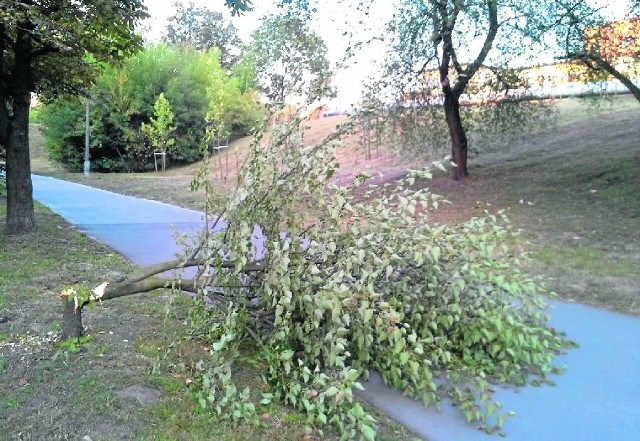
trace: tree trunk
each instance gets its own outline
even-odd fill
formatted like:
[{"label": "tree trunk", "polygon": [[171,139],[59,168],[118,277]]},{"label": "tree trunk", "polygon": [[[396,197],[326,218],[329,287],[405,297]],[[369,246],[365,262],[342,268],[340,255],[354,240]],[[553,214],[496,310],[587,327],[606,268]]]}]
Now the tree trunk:
[{"label": "tree trunk", "polygon": [[7,107],[7,101],[5,96],[0,92],[0,146],[6,153],[6,149],[11,119],[10,119]]},{"label": "tree trunk", "polygon": [[[121,297],[152,291],[158,289],[167,288],[172,284],[169,279],[158,277],[158,275],[170,270],[207,266],[207,259],[197,259],[193,258],[185,261],[178,260],[163,262],[142,268],[136,273],[112,282],[105,282],[92,290],[92,300],[101,302]],[[59,297],[63,303],[63,320],[62,339],[81,337],[83,332],[82,317],[82,311],[85,306],[90,303],[89,299],[75,301],[66,297]],[[174,284],[173,288],[197,294],[204,283],[208,283],[206,279],[184,279]],[[262,272],[266,270],[265,266],[259,262],[247,263],[241,271],[246,274]],[[235,269],[235,261],[224,261],[218,264],[218,268]]]},{"label": "tree trunk", "polygon": [[30,53],[31,49],[31,42],[28,36],[18,37],[16,45],[21,46],[16,50],[15,71],[12,76],[14,87],[12,106],[12,113],[7,131],[6,150],[6,165],[7,207],[6,230],[7,234],[19,234],[32,231],[36,228],[35,219],[30,164],[28,131],[29,123],[29,114],[31,99],[30,92],[31,81],[30,77],[31,63]]},{"label": "tree trunk", "polygon": [[36,225],[35,220],[30,164],[28,130],[30,95],[28,92],[26,95],[16,96],[13,107],[14,111],[9,128],[6,150],[7,213],[6,230],[8,234],[18,234],[33,231]]},{"label": "tree trunk", "polygon": [[452,169],[451,175],[454,180],[460,181],[469,176],[467,165],[467,156],[468,144],[466,134],[461,120],[460,111],[460,107],[458,99],[448,85],[443,87],[445,98],[444,107],[445,115],[450,134],[452,151],[451,156],[452,160],[455,165]]},{"label": "tree trunk", "polygon": [[635,98],[637,100],[640,102],[640,88],[634,84],[630,77],[619,72],[612,64],[605,60],[600,57],[595,59],[598,66],[611,75],[623,84],[632,94]]},{"label": "tree trunk", "polygon": [[64,298],[63,302],[63,306],[62,339],[77,338],[81,337],[83,335],[82,314],[82,308],[80,307],[76,309],[74,302]]}]

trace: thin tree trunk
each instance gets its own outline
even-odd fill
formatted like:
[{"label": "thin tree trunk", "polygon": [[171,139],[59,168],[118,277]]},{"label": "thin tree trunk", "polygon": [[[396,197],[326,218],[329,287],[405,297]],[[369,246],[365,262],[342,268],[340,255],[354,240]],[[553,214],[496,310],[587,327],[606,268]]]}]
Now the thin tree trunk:
[{"label": "thin tree trunk", "polygon": [[[4,90],[0,87],[0,146],[6,149],[10,120],[7,105],[7,97]],[[7,43],[4,39],[0,39],[0,72],[5,72],[5,52],[7,48]],[[5,34],[5,25],[0,23],[0,35]]]},{"label": "thin tree trunk", "polygon": [[63,302],[62,338],[62,339],[75,338],[80,338],[83,334],[82,313],[82,309],[76,307],[73,301],[68,301],[66,298]]},{"label": "thin tree trunk", "polygon": [[[167,279],[163,279],[156,277],[150,276],[138,281],[127,281],[120,283],[115,283],[107,286],[102,297],[99,297],[101,301],[147,292],[166,287],[171,281]],[[72,300],[66,298],[62,299],[63,307],[62,334],[62,339],[77,338],[83,335],[82,312],[85,306],[89,303],[88,299],[77,304]],[[184,281],[184,290],[194,290],[195,281]],[[191,286],[187,285],[191,282]]]},{"label": "thin tree trunk", "polygon": [[591,68],[595,70],[599,68],[605,71],[611,75],[619,81],[632,93],[636,100],[640,101],[640,88],[634,84],[632,80],[627,76],[618,71],[612,64],[598,55],[586,55],[589,57],[595,62],[596,66],[595,68],[588,63],[584,63]]},{"label": "thin tree trunk", "polygon": [[[481,67],[493,45],[499,27],[498,16],[498,2],[494,0],[486,0],[483,7],[487,15],[489,26],[482,46],[475,60],[465,67],[459,62],[453,42],[458,16],[463,12],[464,2],[455,1],[451,2],[443,1],[433,2],[435,8],[434,17],[434,35],[436,46],[442,42],[442,50],[439,66],[440,79],[445,100],[444,109],[452,145],[452,160],[456,165],[452,170],[452,179],[459,181],[466,179],[469,175],[467,165],[468,140],[461,120],[459,99],[469,82]],[[449,77],[451,68],[455,69],[457,79],[454,86],[450,82]]]},{"label": "thin tree trunk", "polygon": [[467,165],[467,159],[468,143],[465,130],[462,124],[460,113],[460,108],[458,100],[453,93],[448,84],[443,87],[445,94],[444,111],[450,135],[452,151],[451,157],[455,165],[452,169],[451,175],[453,179],[459,181],[463,180],[469,176]]},{"label": "thin tree trunk", "polygon": [[[95,294],[95,300],[101,302],[122,297],[151,291],[171,286],[171,280],[159,277],[158,275],[173,269],[181,269],[207,265],[207,261],[202,259],[191,259],[184,261],[178,260],[163,262],[145,267],[123,279],[109,283],[105,283],[99,295]],[[62,339],[81,337],[83,332],[82,317],[83,308],[90,303],[89,299],[75,301],[66,297],[61,297],[63,304],[63,310]],[[186,292],[198,293],[198,287],[207,279],[191,280],[182,279],[173,287]],[[246,274],[253,273],[259,273],[265,270],[264,266],[256,261],[243,266],[242,272]],[[235,268],[235,261],[225,261],[220,263],[218,268]]]},{"label": "thin tree trunk", "polygon": [[0,93],[0,147],[6,149],[8,139],[9,129],[11,121],[8,111],[7,106],[7,101],[5,96]]}]

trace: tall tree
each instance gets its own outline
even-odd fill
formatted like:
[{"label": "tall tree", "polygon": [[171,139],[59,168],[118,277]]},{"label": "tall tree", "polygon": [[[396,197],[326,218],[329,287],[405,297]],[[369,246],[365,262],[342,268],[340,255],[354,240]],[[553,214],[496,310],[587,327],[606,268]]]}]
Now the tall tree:
[{"label": "tall tree", "polygon": [[[556,3],[553,14],[547,17],[548,23],[547,27],[555,33],[557,45],[559,46],[559,57],[578,62],[586,66],[593,73],[602,77],[610,76],[621,82],[640,103],[640,87],[633,82],[633,76],[638,76],[638,67],[640,63],[640,2],[636,1],[628,2],[628,10],[623,14],[619,4],[613,3],[598,5],[582,0],[563,0]],[[615,21],[610,18],[616,15],[618,16]]]},{"label": "tall tree", "polygon": [[[505,21],[499,19],[499,8],[505,4],[496,0],[402,0],[398,10],[390,25],[396,36],[393,45],[394,57],[391,61],[406,75],[422,78],[428,70],[437,70],[439,79],[439,83],[444,99],[444,112],[451,142],[451,157],[455,166],[452,170],[452,177],[456,180],[463,180],[469,175],[467,166],[468,146],[467,136],[460,113],[460,98],[471,80],[484,63],[498,35],[498,31]],[[470,50],[472,42],[476,52]]]},{"label": "tall tree", "polygon": [[31,93],[35,92],[45,98],[67,93],[78,94],[95,78],[98,61],[115,60],[128,55],[141,46],[141,37],[134,35],[134,27],[146,14],[142,0],[106,0],[98,2],[90,0],[65,1],[61,0],[19,0],[0,3],[0,142],[6,149],[7,189],[7,210],[6,231],[11,234],[26,232],[35,228],[29,152],[28,128]]},{"label": "tall tree", "polygon": [[[464,94],[474,93],[474,77],[481,82],[479,73],[491,71],[496,80],[505,90],[522,89],[525,85],[514,73],[513,68],[535,60],[547,43],[544,37],[558,26],[558,2],[551,0],[528,2],[520,0],[400,0],[397,10],[389,24],[389,32],[392,36],[391,53],[386,63],[388,70],[402,95],[425,91],[415,88],[436,74],[442,98],[442,106],[450,140],[452,161],[455,165],[452,170],[452,179],[463,180],[469,176],[467,161],[469,143],[464,119],[461,115],[461,99]],[[503,90],[502,97],[509,97]]]},{"label": "tall tree", "polygon": [[223,67],[230,69],[236,64],[239,58],[240,48],[242,43],[237,34],[237,30],[233,24],[225,20],[223,14],[200,7],[196,7],[192,2],[185,7],[182,3],[175,2],[176,13],[169,20],[166,30],[166,40],[173,44],[185,44],[199,50],[205,50],[217,47],[220,51],[220,62]]},{"label": "tall tree", "polygon": [[261,25],[252,35],[249,54],[253,61],[256,70],[258,87],[271,101],[282,102],[291,95],[306,96],[312,95],[316,97],[329,96],[333,94],[331,86],[331,73],[327,56],[327,48],[323,39],[309,28],[306,19],[292,14],[284,14],[266,18]]}]

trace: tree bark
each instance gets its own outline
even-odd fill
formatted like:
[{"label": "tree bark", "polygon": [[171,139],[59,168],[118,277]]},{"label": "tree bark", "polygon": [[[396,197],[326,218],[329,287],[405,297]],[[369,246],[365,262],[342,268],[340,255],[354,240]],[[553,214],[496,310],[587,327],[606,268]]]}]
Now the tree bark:
[{"label": "tree bark", "polygon": [[461,120],[459,99],[453,92],[447,81],[443,84],[444,98],[445,96],[444,107],[445,115],[450,135],[451,145],[451,159],[455,165],[452,169],[451,174],[452,179],[459,181],[466,179],[469,175],[467,166],[468,144],[466,133]]},{"label": "tree bark", "polygon": [[64,298],[63,305],[62,339],[77,338],[81,337],[83,335],[82,314],[82,308],[76,308],[74,302]]},{"label": "tree bark", "polygon": [[[125,281],[107,285],[103,295],[99,300],[101,301],[147,292],[166,287],[172,281],[152,276],[142,280],[136,281]],[[83,335],[82,313],[83,309],[89,302],[80,303],[76,305],[74,301],[67,298],[62,299],[63,309],[62,339],[77,338]],[[179,288],[188,291],[190,287],[189,282],[194,286],[194,281],[182,281],[183,287],[180,284]]]},{"label": "tree bark", "polygon": [[6,228],[7,234],[20,234],[32,231],[36,228],[33,199],[33,191],[31,177],[28,132],[29,109],[30,103],[30,93],[16,97],[13,106],[14,110],[8,132],[8,138],[6,152],[7,175],[6,179],[7,191],[7,213]]},{"label": "tree bark", "polygon": [[[437,44],[442,43],[442,53],[438,68],[444,97],[444,109],[452,146],[451,158],[455,165],[452,169],[451,175],[454,180],[461,181],[469,176],[467,165],[468,143],[465,130],[461,120],[459,99],[471,79],[477,72],[482,65],[492,47],[499,27],[498,16],[498,4],[496,0],[486,0],[484,4],[489,26],[482,47],[474,61],[465,68],[459,61],[453,41],[454,32],[459,14],[463,11],[463,2],[454,1],[450,8],[448,1],[435,2],[436,8],[434,27],[434,35],[437,35]],[[456,83],[452,86],[449,79],[451,66],[456,71],[457,77]]]},{"label": "tree bark", "polygon": [[[137,272],[129,276],[110,283],[106,283],[99,295],[94,291],[94,300],[100,302],[121,297],[147,292],[171,286],[172,280],[157,276],[169,270],[207,265],[206,259],[190,259],[185,261],[180,260],[168,261],[155,264],[142,268]],[[76,303],[71,299],[62,297],[63,307],[63,320],[62,339],[81,337],[83,332],[82,317],[82,309],[89,303],[89,299]],[[188,279],[177,281],[174,288],[187,292],[198,293],[198,286],[207,283],[207,277],[203,279]],[[252,262],[244,266],[241,272],[246,274],[263,272],[266,268],[259,262]],[[234,269],[236,264],[232,261],[224,261],[219,264],[218,269]]]},{"label": "tree bark", "polygon": [[582,59],[583,63],[589,68],[593,70],[601,69],[611,75],[623,84],[632,94],[639,103],[640,101],[640,88],[634,84],[631,79],[620,72],[609,62],[596,54],[585,54]]},{"label": "tree bark", "polygon": [[[153,277],[145,280],[130,283],[118,284],[113,285],[113,289],[108,287],[105,291],[105,295],[99,300],[106,300],[136,294],[146,292],[165,287],[170,280]],[[63,312],[62,339],[77,338],[83,335],[82,312],[84,307],[89,301],[76,305],[74,301],[66,298],[62,300],[63,304]]]},{"label": "tree bark", "polygon": [[15,70],[12,75],[14,86],[13,99],[11,103],[12,113],[7,130],[6,151],[6,165],[7,207],[6,230],[7,234],[20,234],[33,231],[36,226],[34,210],[30,163],[28,129],[31,98],[30,92],[31,88],[31,41],[28,35],[24,34],[17,37],[15,55]]},{"label": "tree bark", "polygon": [[[0,86],[0,147],[6,150],[10,120],[7,105],[7,98],[5,89]],[[7,42],[4,37],[5,35],[5,25],[0,22],[0,75],[5,71],[5,62],[6,58]]]}]

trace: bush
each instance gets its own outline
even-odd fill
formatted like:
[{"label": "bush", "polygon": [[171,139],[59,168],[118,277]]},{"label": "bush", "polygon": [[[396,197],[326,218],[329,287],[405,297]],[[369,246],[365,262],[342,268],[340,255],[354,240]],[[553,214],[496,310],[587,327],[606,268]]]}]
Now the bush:
[{"label": "bush", "polygon": [[[154,106],[161,93],[165,96],[174,115],[175,127],[173,134],[175,146],[167,157],[171,163],[190,163],[201,159],[201,142],[207,129],[207,117],[211,109],[211,90],[222,90],[226,98],[224,112],[220,117],[226,119],[232,135],[248,134],[261,112],[249,92],[241,93],[241,84],[228,76],[220,66],[218,53],[214,51],[204,53],[189,49],[163,45],[150,47],[124,62],[122,66],[107,66],[92,91],[91,118],[91,157],[93,169],[97,171],[141,171],[153,169],[152,141],[141,129],[144,124],[149,124],[154,114]],[[84,105],[79,99],[60,99],[46,105],[41,116],[47,146],[53,159],[74,172],[82,169],[84,145]]]},{"label": "bush", "polygon": [[41,103],[37,105],[30,108],[29,118],[29,122],[32,124],[39,124],[41,121],[41,116],[40,118],[42,107]]},{"label": "bush", "polygon": [[[43,107],[40,115],[45,142],[45,146],[49,153],[50,159],[63,165],[70,171],[82,171],[84,158],[85,130],[85,104],[77,99],[57,100]],[[93,155],[97,156],[98,152],[94,150]]]}]

